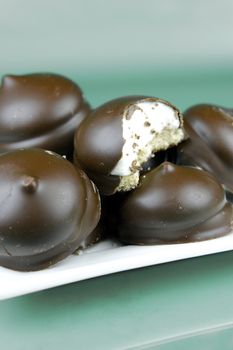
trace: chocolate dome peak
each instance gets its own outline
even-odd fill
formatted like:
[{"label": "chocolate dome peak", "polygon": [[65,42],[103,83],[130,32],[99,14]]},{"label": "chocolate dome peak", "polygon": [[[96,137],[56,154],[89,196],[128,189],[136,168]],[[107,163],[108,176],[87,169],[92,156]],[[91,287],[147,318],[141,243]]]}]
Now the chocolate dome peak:
[{"label": "chocolate dome peak", "polygon": [[10,152],[0,156],[0,265],[19,270],[37,270],[48,266],[64,258],[78,248],[94,229],[98,222],[100,214],[100,202],[97,190],[82,170],[74,168],[72,164],[59,155],[39,149],[29,149]]},{"label": "chocolate dome peak", "polygon": [[74,131],[89,111],[89,107],[84,100],[80,88],[72,81],[60,75],[41,73],[19,76],[10,75],[3,77],[2,84],[0,88],[0,153],[21,148],[38,147],[52,150],[62,154],[72,151],[73,145],[73,137]]},{"label": "chocolate dome peak", "polygon": [[34,176],[30,176],[26,175],[23,178],[22,185],[22,189],[26,192],[31,193],[35,192],[37,187],[38,181]]}]

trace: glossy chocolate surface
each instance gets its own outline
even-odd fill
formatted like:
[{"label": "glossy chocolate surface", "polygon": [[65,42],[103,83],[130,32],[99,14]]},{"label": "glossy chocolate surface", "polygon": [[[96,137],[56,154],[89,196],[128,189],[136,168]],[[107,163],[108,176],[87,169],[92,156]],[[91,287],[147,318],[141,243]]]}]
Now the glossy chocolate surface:
[{"label": "glossy chocolate surface", "polygon": [[62,259],[76,250],[95,228],[98,222],[100,214],[100,204],[98,192],[82,170],[75,169],[73,165],[62,157],[54,153],[38,149],[30,149],[11,152],[0,156],[0,265],[17,270],[38,270],[49,266]]},{"label": "glossy chocolate surface", "polygon": [[90,110],[89,106],[84,100],[80,88],[70,80],[62,76],[51,74],[30,74],[32,75],[18,76],[9,75],[3,78],[0,90],[0,153],[2,153],[21,148],[37,147],[47,149],[63,155],[73,152],[73,138],[75,130]]},{"label": "glossy chocolate surface", "polygon": [[224,191],[222,187],[214,177],[208,173],[202,170],[189,167],[181,167],[168,162],[165,162],[157,168],[149,172],[141,178],[139,187],[127,195],[120,208],[119,223],[119,236],[121,240],[128,243],[138,244],[174,243],[183,242],[198,241],[217,237],[229,233],[231,230],[233,214],[232,205],[226,202]]},{"label": "glossy chocolate surface", "polygon": [[164,151],[160,151],[155,154],[154,157],[150,158],[147,162],[142,165],[141,175],[142,175],[152,170],[157,167],[161,164],[166,161],[174,163],[176,163],[177,157],[177,146],[174,146]]},{"label": "glossy chocolate surface", "polygon": [[[123,138],[122,119],[126,109],[132,105],[142,100],[163,102],[163,103],[173,107],[179,115],[180,111],[166,101],[160,99],[142,96],[128,96],[112,100],[104,104],[93,111],[85,119],[75,133],[74,144],[75,149],[74,154],[74,163],[83,169],[94,182],[97,186],[101,194],[106,195],[110,195],[114,194],[121,180],[120,176],[112,175],[111,172],[121,158],[123,146],[125,142]],[[160,158],[156,158],[154,163],[154,160],[145,165],[144,171],[146,170],[155,164],[161,163]]]},{"label": "glossy chocolate surface", "polygon": [[108,102],[95,110],[90,114],[78,129],[75,138],[75,151],[79,162],[86,165],[85,167],[95,173],[106,175],[108,175],[114,167],[120,158],[122,153],[122,148],[124,144],[124,140],[122,136],[122,118],[121,118],[125,108],[131,102],[136,102],[139,97],[135,97],[131,98],[124,98],[118,99]]},{"label": "glossy chocolate surface", "polygon": [[180,164],[196,165],[214,174],[225,187],[228,191],[233,192],[233,178],[232,174],[233,170],[233,110],[211,105],[198,105],[189,109],[185,112],[184,125],[185,129],[189,136],[189,140],[182,143],[178,146],[178,155],[177,162]]}]

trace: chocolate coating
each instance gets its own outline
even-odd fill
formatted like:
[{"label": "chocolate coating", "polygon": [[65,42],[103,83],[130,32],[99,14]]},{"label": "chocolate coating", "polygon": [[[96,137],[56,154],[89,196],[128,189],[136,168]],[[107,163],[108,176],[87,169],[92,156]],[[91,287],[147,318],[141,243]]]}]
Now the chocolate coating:
[{"label": "chocolate coating", "polygon": [[80,88],[70,80],[62,76],[51,74],[30,74],[32,75],[18,76],[9,75],[3,78],[0,90],[0,153],[4,153],[15,149],[37,147],[51,150],[60,154],[65,155],[73,152],[73,140],[74,132],[81,122],[90,111],[89,105],[84,100]]},{"label": "chocolate coating", "polygon": [[122,118],[124,110],[129,104],[138,101],[139,97],[137,96],[133,96],[131,97],[125,97],[113,100],[104,104],[95,110],[87,117],[76,131],[74,139],[74,163],[79,166],[84,170],[97,186],[100,192],[105,195],[113,194],[120,182],[120,177],[110,174],[112,170],[119,160],[121,158],[124,141],[122,134]]},{"label": "chocolate coating", "polygon": [[[168,102],[158,98],[147,97],[143,96],[128,96],[115,99],[104,104],[90,113],[87,118],[85,118],[75,133],[74,142],[74,164],[83,169],[97,186],[101,194],[106,195],[111,195],[115,193],[117,188],[120,183],[121,177],[117,175],[112,175],[111,172],[114,168],[122,156],[122,150],[125,142],[123,135],[122,119],[126,109],[142,100],[145,101],[161,102],[173,108],[181,120],[181,116],[179,110]],[[147,172],[148,165],[150,168],[150,160],[143,170]],[[155,163],[158,164],[156,158]]]},{"label": "chocolate coating", "polygon": [[161,151],[157,152],[155,156],[151,158],[145,163],[142,165],[141,174],[142,175],[155,168],[161,164],[166,161],[173,163],[176,163],[177,157],[177,146],[175,146],[163,151]]},{"label": "chocolate coating", "polygon": [[178,146],[178,154],[177,163],[198,166],[206,170],[215,175],[228,191],[233,192],[233,178],[232,174],[233,170],[233,110],[228,109],[212,105],[198,105],[189,109],[185,112],[184,125],[185,129],[189,136],[189,139]]},{"label": "chocolate coating", "polygon": [[[80,126],[75,133],[75,160],[79,162],[85,170],[92,174],[97,174],[97,176],[103,176],[103,185],[101,180],[99,186],[100,187],[104,187],[106,180],[105,176],[116,177],[114,176],[109,176],[111,171],[119,160],[121,158],[124,141],[122,134],[122,116],[125,108],[131,103],[138,101],[139,97],[137,95],[132,97],[125,97],[113,100],[104,104],[92,112]],[[120,181],[117,175],[117,184]],[[115,186],[115,180],[114,182],[114,188]]]},{"label": "chocolate coating", "polygon": [[222,187],[214,177],[208,173],[202,170],[189,167],[181,167],[168,162],[165,162],[157,168],[149,172],[141,178],[140,186],[136,189],[128,194],[121,206],[119,217],[119,236],[122,241],[133,244],[147,244],[172,243],[198,241],[217,237],[229,233],[231,230],[233,215],[232,205],[226,202],[224,191]]},{"label": "chocolate coating", "polygon": [[12,151],[0,156],[0,265],[17,270],[38,270],[49,266],[64,258],[76,250],[95,228],[100,216],[100,202],[98,192],[94,186],[82,170],[75,169],[73,165],[62,157],[54,153],[38,149]]}]

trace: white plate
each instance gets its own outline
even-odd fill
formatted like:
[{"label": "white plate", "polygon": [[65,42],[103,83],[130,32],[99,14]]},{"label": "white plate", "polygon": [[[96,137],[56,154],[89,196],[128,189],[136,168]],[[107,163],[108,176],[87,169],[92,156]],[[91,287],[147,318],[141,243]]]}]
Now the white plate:
[{"label": "white plate", "polygon": [[0,298],[1,300],[30,293],[73,282],[127,270],[148,266],[215,253],[233,250],[233,233],[223,237],[211,240],[200,242],[180,244],[149,246],[123,246],[116,242],[108,240],[101,242],[86,250],[80,255],[72,255],[61,262],[45,270],[34,272],[19,272],[0,267]]}]

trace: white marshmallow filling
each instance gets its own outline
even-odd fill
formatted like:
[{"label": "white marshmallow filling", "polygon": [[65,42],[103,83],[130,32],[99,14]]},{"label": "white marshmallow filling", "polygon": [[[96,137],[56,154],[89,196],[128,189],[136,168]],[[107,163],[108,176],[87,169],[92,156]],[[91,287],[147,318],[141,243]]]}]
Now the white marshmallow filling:
[{"label": "white marshmallow filling", "polygon": [[139,181],[139,174],[142,164],[146,162],[149,158],[153,157],[156,152],[167,149],[172,146],[176,145],[184,139],[184,131],[182,126],[182,122],[179,117],[177,110],[164,102],[155,100],[147,99],[149,100],[142,100],[132,105],[124,111],[122,122],[123,132],[123,138],[125,142],[123,146],[121,158],[111,172],[111,175],[116,175],[121,177],[120,183],[116,191],[127,191],[136,187]]}]

